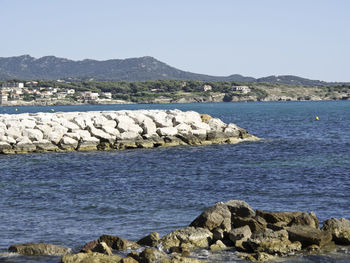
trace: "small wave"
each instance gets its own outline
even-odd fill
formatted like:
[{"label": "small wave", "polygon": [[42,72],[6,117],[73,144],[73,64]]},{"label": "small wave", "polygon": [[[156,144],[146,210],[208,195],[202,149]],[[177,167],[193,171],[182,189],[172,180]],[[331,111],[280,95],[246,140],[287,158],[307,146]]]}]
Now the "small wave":
[{"label": "small wave", "polygon": [[21,255],[20,254],[11,252],[1,252],[0,254],[0,258],[17,257]]}]

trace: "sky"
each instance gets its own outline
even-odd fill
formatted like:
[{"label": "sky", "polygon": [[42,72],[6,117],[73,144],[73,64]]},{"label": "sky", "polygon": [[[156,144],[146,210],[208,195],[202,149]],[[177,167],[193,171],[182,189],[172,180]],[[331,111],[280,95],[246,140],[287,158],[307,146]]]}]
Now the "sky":
[{"label": "sky", "polygon": [[235,74],[254,77],[263,77],[271,75],[295,75],[307,78],[329,81],[350,81],[350,0],[161,0],[4,0],[0,0],[0,57],[8,57],[28,54],[37,58],[49,55],[76,60],[89,59],[105,60],[147,56],[151,56],[169,65],[185,71],[220,76]]}]

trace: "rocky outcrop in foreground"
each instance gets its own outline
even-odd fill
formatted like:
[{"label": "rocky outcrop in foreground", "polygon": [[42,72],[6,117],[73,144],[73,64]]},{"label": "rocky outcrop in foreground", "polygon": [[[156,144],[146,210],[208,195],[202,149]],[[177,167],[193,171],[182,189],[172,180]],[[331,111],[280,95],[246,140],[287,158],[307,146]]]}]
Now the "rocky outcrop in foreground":
[{"label": "rocky outcrop in foreground", "polygon": [[[343,218],[338,219],[334,218],[329,219],[324,222],[322,228],[319,227],[319,222],[314,212],[273,212],[258,210],[254,211],[246,202],[238,200],[231,200],[226,202],[219,202],[204,211],[187,227],[175,230],[161,237],[155,231],[135,242],[113,235],[103,235],[96,240],[86,243],[77,254],[69,253],[69,249],[47,244],[30,244],[12,245],[8,251],[31,255],[44,255],[46,250],[47,255],[62,255],[61,263],[105,262],[136,263],[153,263],[201,262],[210,261],[210,255],[216,255],[224,251],[234,254],[236,258],[244,259],[250,261],[266,261],[275,260],[282,257],[310,254],[326,253],[324,251],[336,250],[338,246],[350,246],[350,221]],[[207,250],[207,258],[198,257],[198,251]]]},{"label": "rocky outcrop in foreground", "polygon": [[184,112],[177,110],[138,110],[134,111],[71,112],[63,113],[5,114],[0,114],[0,152],[5,154],[18,153],[60,151],[79,151],[102,150],[137,148],[149,148],[165,146],[221,144],[237,143],[246,140],[257,140],[257,138],[235,124],[225,124],[219,119],[192,111]]}]

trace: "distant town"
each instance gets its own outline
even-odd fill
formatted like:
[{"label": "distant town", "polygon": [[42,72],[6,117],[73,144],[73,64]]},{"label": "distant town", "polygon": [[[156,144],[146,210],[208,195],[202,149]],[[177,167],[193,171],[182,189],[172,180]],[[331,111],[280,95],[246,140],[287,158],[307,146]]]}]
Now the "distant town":
[{"label": "distant town", "polygon": [[[22,82],[6,82],[1,85],[0,100],[0,105],[13,105],[19,102],[29,102],[34,100],[37,102],[45,104],[51,104],[56,101],[74,101],[78,103],[85,103],[101,101],[112,101],[112,92],[98,92],[86,91],[78,92],[74,89],[70,88],[50,87],[40,87],[38,81],[29,81],[24,83]],[[58,82],[64,82],[59,80],[58,80]]]},{"label": "distant town", "polygon": [[159,80],[149,81],[136,81],[132,82],[124,81],[102,81],[90,80],[82,81],[60,80],[9,80],[0,82],[0,106],[45,105],[101,104],[149,103],[177,103],[200,102],[227,102],[250,101],[293,101],[316,100],[350,100],[350,86],[345,84],[334,86],[314,86],[290,85],[279,83],[258,83],[254,82],[210,81]]},{"label": "distant town", "polygon": [[[17,81],[9,81],[1,84],[0,95],[0,105],[6,106],[25,105],[51,105],[74,104],[103,104],[126,103],[160,103],[183,102],[189,102],[222,101],[228,91],[237,95],[245,95],[250,94],[252,90],[249,86],[235,85],[232,83],[226,83],[224,92],[220,82],[210,84],[198,81],[164,81],[132,82],[72,82],[63,80],[49,81],[42,81],[27,81],[23,82]],[[220,85],[219,90],[217,85]]]}]

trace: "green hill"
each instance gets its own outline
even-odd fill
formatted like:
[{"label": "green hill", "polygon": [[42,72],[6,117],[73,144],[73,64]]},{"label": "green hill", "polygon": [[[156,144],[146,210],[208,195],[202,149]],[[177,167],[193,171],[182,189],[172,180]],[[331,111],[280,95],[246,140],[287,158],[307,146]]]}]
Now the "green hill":
[{"label": "green hill", "polygon": [[39,79],[46,80],[51,80],[66,79],[79,81],[84,80],[111,81],[133,81],[166,80],[174,79],[183,80],[216,81],[257,82],[265,82],[286,84],[318,86],[331,84],[317,80],[311,80],[294,76],[273,76],[257,79],[236,74],[228,76],[213,76],[188,72],[172,67],[152,57],[146,56],[146,57],[123,59],[114,59],[102,61],[87,59],[79,61],[75,61],[63,58],[59,58],[54,56],[46,56],[37,59],[28,55],[23,56],[0,58],[0,80],[18,79],[27,80]]}]

